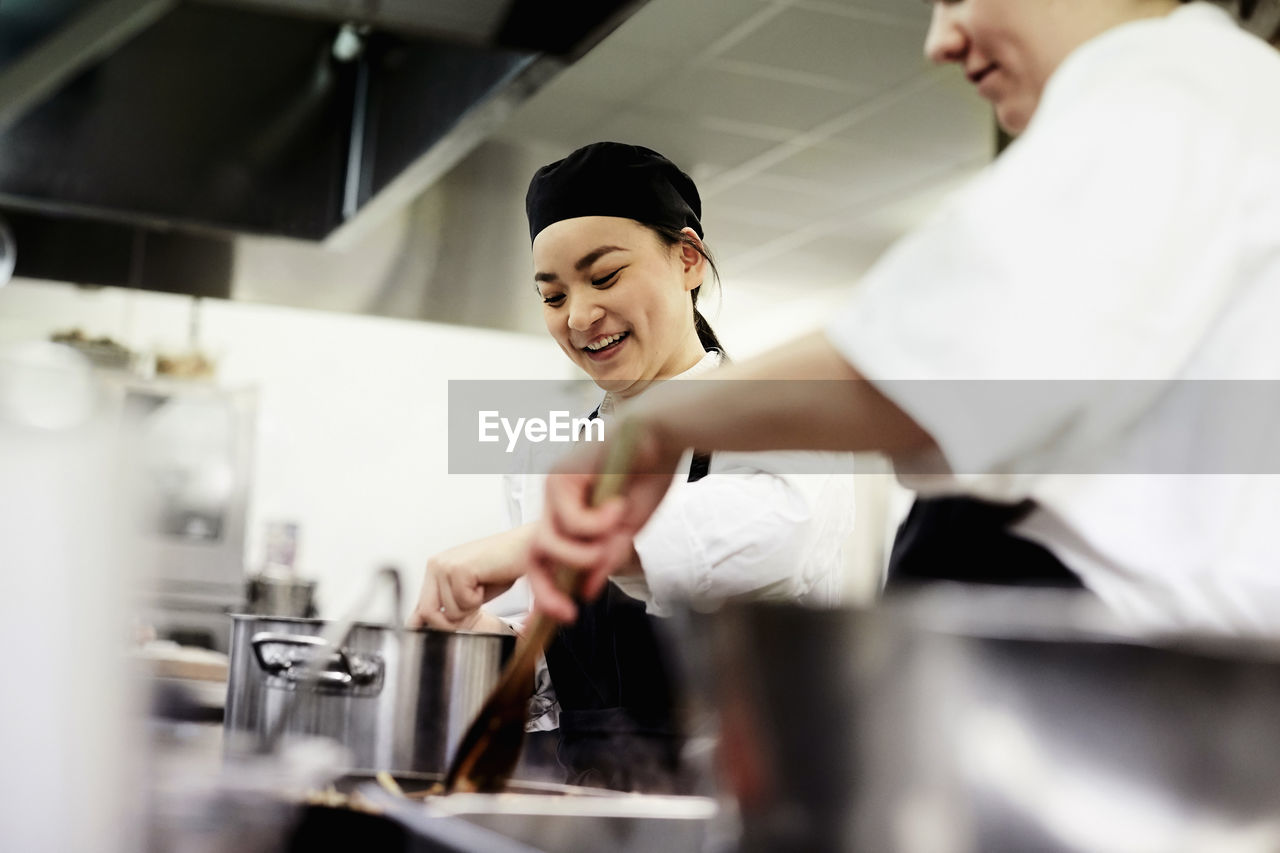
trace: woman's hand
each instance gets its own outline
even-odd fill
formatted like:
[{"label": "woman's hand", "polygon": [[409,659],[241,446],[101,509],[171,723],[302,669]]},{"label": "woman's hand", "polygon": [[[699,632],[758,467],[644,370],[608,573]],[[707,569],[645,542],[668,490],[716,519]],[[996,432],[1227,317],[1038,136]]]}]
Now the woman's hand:
[{"label": "woman's hand", "polygon": [[577,617],[571,589],[561,591],[555,580],[560,566],[582,573],[573,583],[582,599],[591,600],[598,596],[610,574],[639,571],[639,562],[634,547],[634,537],[655,511],[672,483],[672,477],[683,450],[665,439],[655,422],[641,420],[636,424],[639,431],[622,497],[615,497],[596,507],[592,499],[608,448],[608,442],[573,454],[558,464],[547,479],[543,517],[536,523],[531,542],[528,577],[536,609],[561,622],[571,622]]},{"label": "woman's hand", "polygon": [[464,631],[470,631],[499,634],[520,634],[520,629],[516,626],[482,608],[477,610],[469,617],[464,619],[456,626],[455,630]]},{"label": "woman's hand", "polygon": [[505,591],[526,572],[533,524],[526,524],[508,531],[458,546],[431,557],[428,562],[417,605],[409,620],[409,627],[429,627],[446,630],[505,630],[505,623],[480,609],[481,605]]}]

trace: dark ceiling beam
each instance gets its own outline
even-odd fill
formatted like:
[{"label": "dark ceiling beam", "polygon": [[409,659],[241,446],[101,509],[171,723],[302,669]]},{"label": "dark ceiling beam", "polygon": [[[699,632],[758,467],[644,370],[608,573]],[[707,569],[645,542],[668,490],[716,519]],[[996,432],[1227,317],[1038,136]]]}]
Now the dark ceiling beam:
[{"label": "dark ceiling beam", "polygon": [[15,60],[0,73],[0,132],[12,125],[30,109],[49,97],[78,72],[102,59],[134,35],[150,26],[176,5],[177,0],[99,0]]},{"label": "dark ceiling beam", "polygon": [[336,24],[349,23],[409,36],[423,36],[441,38],[467,44],[490,44],[505,15],[508,0],[370,0],[201,0],[206,3],[237,7],[267,13],[329,21]]}]

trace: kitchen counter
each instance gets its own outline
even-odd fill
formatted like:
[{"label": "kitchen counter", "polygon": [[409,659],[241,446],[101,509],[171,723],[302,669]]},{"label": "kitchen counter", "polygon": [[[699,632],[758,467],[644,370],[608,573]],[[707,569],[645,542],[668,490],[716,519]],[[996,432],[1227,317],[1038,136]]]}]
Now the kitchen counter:
[{"label": "kitchen counter", "polygon": [[193,844],[210,853],[301,853],[351,844],[385,853],[471,853],[594,853],[605,850],[615,853],[728,853],[734,849],[736,822],[711,798],[620,793],[598,789],[583,789],[547,782],[514,782],[522,792],[494,795],[458,794],[426,801],[393,797],[374,783],[358,777],[336,778],[338,790],[355,790],[384,812],[379,816],[343,808],[294,805],[286,790],[323,790],[335,776],[306,770],[309,761],[317,772],[335,755],[321,750],[307,756],[256,763],[224,762],[222,725],[153,719],[150,726],[152,790],[163,792],[153,799],[150,834],[162,842],[152,848],[157,853],[185,853]]}]

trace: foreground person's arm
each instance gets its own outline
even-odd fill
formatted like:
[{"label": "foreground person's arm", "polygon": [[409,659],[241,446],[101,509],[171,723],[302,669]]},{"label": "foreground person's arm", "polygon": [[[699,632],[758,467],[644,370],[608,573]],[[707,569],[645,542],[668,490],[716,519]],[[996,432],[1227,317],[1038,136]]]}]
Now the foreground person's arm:
[{"label": "foreground person's arm", "polygon": [[554,588],[552,567],[562,565],[588,572],[581,592],[589,599],[598,594],[609,574],[625,563],[632,552],[632,538],[662,501],[684,448],[693,447],[706,451],[804,450],[879,451],[892,455],[921,451],[933,445],[930,436],[842,358],[822,333],[813,333],[766,355],[716,372],[714,379],[665,384],[647,393],[626,416],[638,421],[640,434],[625,497],[597,508],[590,507],[590,494],[605,450],[599,446],[572,455],[549,476],[543,517],[537,524],[532,538],[530,582],[536,607],[556,619],[571,621],[577,613],[569,597]]},{"label": "foreground person's arm", "polygon": [[738,451],[781,450],[881,451],[891,455],[921,450],[933,444],[931,437],[846,361],[821,332],[815,332],[756,358],[722,369],[709,378],[693,382],[668,383],[647,394],[636,406],[635,414],[642,418],[666,451],[677,454],[685,448]]}]

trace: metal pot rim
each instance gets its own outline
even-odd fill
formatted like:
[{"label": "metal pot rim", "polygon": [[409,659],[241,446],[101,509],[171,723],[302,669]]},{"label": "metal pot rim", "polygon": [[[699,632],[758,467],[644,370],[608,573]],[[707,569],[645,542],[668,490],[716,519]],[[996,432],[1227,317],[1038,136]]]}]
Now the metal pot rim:
[{"label": "metal pot rim", "polygon": [[[230,612],[228,614],[233,620],[278,622],[319,626],[330,624],[333,620],[316,618]],[[453,636],[457,635],[506,638],[513,635],[503,633],[469,630],[448,631],[434,628],[410,628],[406,627],[402,629],[406,635],[438,635]],[[384,623],[357,621],[351,624],[353,628],[384,630],[394,632],[399,630],[396,626]]]},{"label": "metal pot rim", "polygon": [[895,593],[877,602],[874,607],[811,608],[791,602],[756,601],[734,602],[723,607],[724,616],[749,622],[770,611],[782,620],[807,620],[810,614],[826,612],[836,620],[855,618],[886,629],[945,636],[961,640],[1052,644],[1137,646],[1169,652],[1228,658],[1280,661],[1280,638],[1269,635],[1225,635],[1134,624],[1122,620],[1093,594],[1065,590],[966,586],[946,583],[937,583]]}]

